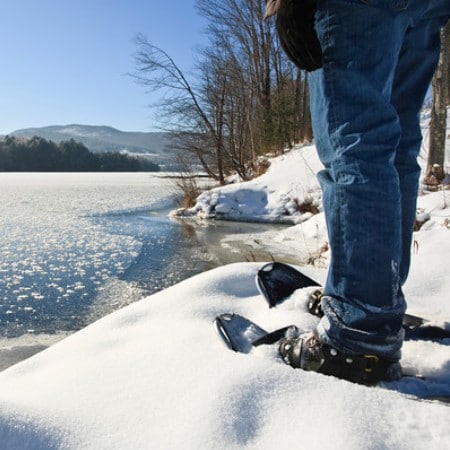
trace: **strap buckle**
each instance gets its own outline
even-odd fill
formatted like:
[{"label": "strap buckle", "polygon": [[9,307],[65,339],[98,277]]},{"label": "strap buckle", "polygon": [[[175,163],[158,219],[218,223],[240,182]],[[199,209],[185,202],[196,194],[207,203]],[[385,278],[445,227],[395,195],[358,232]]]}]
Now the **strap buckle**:
[{"label": "strap buckle", "polygon": [[369,373],[373,372],[373,371],[379,363],[380,359],[378,356],[374,355],[363,355],[363,357],[366,363],[366,367],[364,368],[364,372]]}]

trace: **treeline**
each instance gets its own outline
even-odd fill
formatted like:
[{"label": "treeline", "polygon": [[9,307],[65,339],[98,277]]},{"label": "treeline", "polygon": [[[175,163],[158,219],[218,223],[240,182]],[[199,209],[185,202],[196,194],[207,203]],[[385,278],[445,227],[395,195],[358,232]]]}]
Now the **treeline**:
[{"label": "treeline", "polygon": [[159,171],[159,166],[146,159],[134,157],[126,154],[112,152],[98,153],[92,153],[86,146],[72,139],[68,141],[63,141],[58,144],[40,137],[34,137],[28,140],[7,136],[0,141],[0,172],[7,172],[124,172],[147,171]]}]

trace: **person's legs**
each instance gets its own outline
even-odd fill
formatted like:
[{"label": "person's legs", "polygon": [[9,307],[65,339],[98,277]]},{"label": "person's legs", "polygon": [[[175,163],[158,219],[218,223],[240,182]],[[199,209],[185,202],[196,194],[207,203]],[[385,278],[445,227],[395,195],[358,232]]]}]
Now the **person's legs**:
[{"label": "person's legs", "polygon": [[[350,354],[374,354],[392,361],[399,360],[402,341],[401,324],[406,305],[399,286],[405,281],[409,257],[410,231],[417,190],[416,166],[411,170],[411,158],[406,150],[398,157],[397,148],[410,148],[401,126],[408,122],[409,106],[401,104],[399,84],[403,84],[407,65],[405,43],[412,42],[418,38],[408,34],[414,25],[413,15],[422,17],[425,6],[418,0],[319,0],[316,18],[316,28],[323,51],[324,65],[322,69],[311,74],[311,104],[314,130],[318,151],[325,168],[319,175],[322,187],[332,257],[322,305],[325,315],[318,327],[319,338],[325,343]],[[424,79],[420,68],[417,75],[410,69],[408,81],[411,90],[416,85],[421,92]],[[434,63],[426,62],[427,74]]]}]

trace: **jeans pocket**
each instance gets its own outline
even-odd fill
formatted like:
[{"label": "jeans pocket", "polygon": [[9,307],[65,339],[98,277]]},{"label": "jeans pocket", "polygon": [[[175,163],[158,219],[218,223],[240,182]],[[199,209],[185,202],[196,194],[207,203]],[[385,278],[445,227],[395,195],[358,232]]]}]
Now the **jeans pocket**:
[{"label": "jeans pocket", "polygon": [[393,11],[401,11],[406,10],[409,4],[409,0],[357,0],[361,3],[372,6],[376,7],[389,9]]}]

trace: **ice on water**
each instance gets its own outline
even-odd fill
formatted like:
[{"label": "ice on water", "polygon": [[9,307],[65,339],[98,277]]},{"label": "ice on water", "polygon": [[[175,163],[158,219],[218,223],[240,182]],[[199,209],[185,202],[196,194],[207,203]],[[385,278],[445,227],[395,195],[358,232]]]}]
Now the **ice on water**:
[{"label": "ice on water", "polygon": [[[2,212],[0,218],[0,302],[1,334],[13,336],[41,327],[45,330],[59,328],[55,322],[59,320],[64,330],[79,312],[89,306],[96,291],[105,281],[121,274],[130,264],[139,252],[141,244],[131,233],[127,234],[125,230],[107,231],[102,214],[162,207],[174,189],[168,180],[146,174],[56,174],[3,174],[0,178],[0,203]],[[161,184],[167,185],[162,196]]]}]

